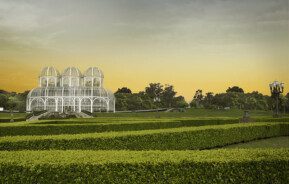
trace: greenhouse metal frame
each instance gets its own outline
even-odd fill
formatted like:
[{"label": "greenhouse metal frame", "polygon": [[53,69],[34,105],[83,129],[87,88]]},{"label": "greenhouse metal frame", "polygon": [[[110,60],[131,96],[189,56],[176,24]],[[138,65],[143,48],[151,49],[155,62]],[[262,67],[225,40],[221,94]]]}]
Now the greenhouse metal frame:
[{"label": "greenhouse metal frame", "polygon": [[86,70],[82,76],[80,70],[74,67],[69,67],[64,70],[61,75],[56,68],[52,67],[46,67],[42,69],[39,78],[39,87],[35,88],[30,91],[28,95],[27,100],[26,111],[40,111],[45,110],[55,112],[75,112],[88,111],[92,113],[95,112],[115,112],[115,98],[113,93],[103,87],[103,80],[104,76],[102,72],[99,68],[95,67],[91,67]]}]

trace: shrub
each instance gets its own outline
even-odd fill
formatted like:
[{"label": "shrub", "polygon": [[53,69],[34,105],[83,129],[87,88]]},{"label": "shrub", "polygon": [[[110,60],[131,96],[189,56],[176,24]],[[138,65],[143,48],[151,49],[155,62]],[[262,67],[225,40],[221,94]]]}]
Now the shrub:
[{"label": "shrub", "polygon": [[106,150],[113,149],[118,150],[122,149],[139,150],[163,150],[206,149],[224,146],[226,145],[270,137],[288,135],[289,133],[289,123],[251,123],[249,124],[238,124],[214,126],[194,127],[179,128],[155,130],[134,131],[126,132],[91,133],[89,134],[62,135],[44,136],[26,136],[4,137],[0,139],[0,150],[47,149],[102,149]]},{"label": "shrub", "polygon": [[171,120],[167,119],[166,121],[148,121],[150,120],[140,122],[138,121],[132,121],[109,123],[104,123],[90,122],[92,121],[85,122],[85,120],[79,121],[63,121],[59,120],[55,121],[48,121],[38,124],[28,124],[16,126],[0,126],[0,136],[25,135],[46,135],[65,134],[88,133],[98,132],[115,131],[128,131],[139,130],[160,129],[164,129],[182,127],[200,126],[211,125],[216,125],[237,123],[239,121],[236,119],[206,119],[200,120],[202,119],[175,120]]},{"label": "shrub", "polygon": [[0,182],[3,183],[243,183],[289,183],[289,177],[288,173],[289,167],[289,149],[254,149],[250,150],[242,149],[238,150],[188,151],[51,151],[24,151],[0,152]]}]

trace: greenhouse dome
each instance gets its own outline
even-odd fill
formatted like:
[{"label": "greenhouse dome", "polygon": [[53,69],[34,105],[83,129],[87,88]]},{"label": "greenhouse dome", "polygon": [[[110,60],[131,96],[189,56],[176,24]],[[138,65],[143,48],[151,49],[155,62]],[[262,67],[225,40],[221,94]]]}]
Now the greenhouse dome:
[{"label": "greenhouse dome", "polygon": [[97,77],[104,78],[103,72],[98,68],[96,67],[91,67],[89,68],[85,71],[84,76],[89,77]]},{"label": "greenhouse dome", "polygon": [[53,67],[44,67],[41,72],[40,75],[41,76],[57,76],[55,77],[59,76],[59,74],[58,70]]},{"label": "greenhouse dome", "polygon": [[74,67],[70,67],[66,68],[63,72],[61,77],[61,81],[60,85],[63,87],[76,87],[81,85],[81,78],[82,74],[81,74],[80,70]]},{"label": "greenhouse dome", "polygon": [[84,73],[83,82],[84,86],[89,87],[101,87],[103,84],[103,80],[104,76],[102,72],[99,68],[95,67],[91,67],[87,69]]},{"label": "greenhouse dome", "polygon": [[59,82],[59,78],[60,74],[59,74],[58,70],[53,67],[46,67],[44,68],[43,68],[40,74],[39,79],[39,86],[42,87],[52,87],[52,86],[56,87]]},{"label": "greenhouse dome", "polygon": [[39,87],[32,89],[29,93],[27,99],[27,111],[40,111],[44,110],[58,112],[70,112],[68,111],[77,112],[85,111],[94,112],[100,112],[104,111],[109,112],[115,112],[115,98],[113,93],[103,87],[103,74],[101,70],[96,67],[91,67],[85,71],[83,76],[78,68],[72,67],[66,68],[60,76],[59,72],[53,67],[45,67],[41,72],[39,78]]},{"label": "greenhouse dome", "polygon": [[62,76],[66,76],[77,77],[81,77],[81,73],[79,69],[74,67],[69,67],[67,68],[63,71]]}]

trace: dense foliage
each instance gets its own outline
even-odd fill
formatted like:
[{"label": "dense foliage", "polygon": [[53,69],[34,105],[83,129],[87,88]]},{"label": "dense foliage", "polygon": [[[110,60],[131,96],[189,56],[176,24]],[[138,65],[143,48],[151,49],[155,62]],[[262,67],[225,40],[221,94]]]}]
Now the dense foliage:
[{"label": "dense foliage", "polygon": [[26,98],[29,91],[26,91],[22,93],[11,92],[3,91],[5,90],[0,90],[0,107],[2,107],[6,110],[16,110],[22,112],[24,112],[26,109]]},{"label": "dense foliage", "polygon": [[224,150],[202,151],[102,151],[59,151],[55,150],[45,151],[22,151],[0,152],[0,182],[3,183],[193,183],[278,183],[289,183],[288,171],[289,169],[289,149],[244,149],[242,150]]},{"label": "dense foliage", "polygon": [[[163,85],[159,83],[150,83],[144,90],[134,94],[128,87],[119,88],[115,93],[116,101],[116,111],[125,111],[146,110],[168,108],[186,108],[188,105],[183,96],[177,96],[177,93],[172,85]],[[202,90],[197,90],[189,106],[196,108],[217,109],[231,108],[249,110],[270,110],[275,109],[275,101],[269,96],[256,91],[249,93],[245,93],[243,89],[237,86],[227,88],[226,93],[213,94],[212,92],[205,93],[204,95]],[[16,110],[21,112],[25,111],[26,98],[28,91],[22,93],[8,92],[0,89],[0,106],[7,110]],[[279,101],[280,102],[279,109],[280,112],[285,112],[289,113],[289,93],[284,96],[281,95]]]},{"label": "dense foliage", "polygon": [[146,87],[144,91],[141,91],[137,93],[132,93],[131,90],[126,87],[117,90],[115,94],[116,100],[116,110],[120,111],[135,110],[143,110],[163,108],[184,108],[188,106],[183,96],[176,96],[177,92],[174,91],[174,87],[171,85],[166,85],[164,86],[159,83],[152,83],[147,87]]},{"label": "dense foliage", "polygon": [[[271,110],[275,108],[275,102],[270,96],[264,95],[256,91],[249,93],[244,93],[243,89],[236,86],[228,89],[226,93],[222,93],[214,94],[211,92],[209,92],[204,95],[202,94],[202,90],[197,90],[193,99],[191,103],[190,102],[191,107],[202,108],[217,109],[232,108],[250,110]],[[281,112],[285,111],[289,112],[289,93],[285,96],[281,96],[279,100],[280,104],[279,107]]]}]

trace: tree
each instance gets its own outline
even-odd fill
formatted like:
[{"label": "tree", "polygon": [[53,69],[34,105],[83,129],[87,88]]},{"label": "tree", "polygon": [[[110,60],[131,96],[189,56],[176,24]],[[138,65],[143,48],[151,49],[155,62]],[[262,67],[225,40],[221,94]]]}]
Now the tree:
[{"label": "tree", "polygon": [[145,88],[145,92],[152,100],[153,98],[153,101],[157,103],[158,102],[159,102],[161,94],[163,91],[163,85],[162,85],[159,83],[150,83],[148,87]]},{"label": "tree", "polygon": [[197,108],[200,108],[202,104],[203,98],[202,90],[200,89],[198,89],[195,93],[195,94],[191,103],[191,106],[193,106]]},{"label": "tree", "polygon": [[214,94],[212,92],[208,92],[204,98],[203,103],[205,108],[212,108],[212,103],[214,98]]},{"label": "tree", "polygon": [[143,91],[142,91],[138,93],[138,95],[142,100],[141,105],[141,109],[154,109],[158,107],[154,104],[153,99],[152,99]]},{"label": "tree", "polygon": [[15,97],[11,96],[10,98],[9,96],[8,105],[8,109],[11,110],[16,110],[18,100],[17,102],[17,99]]},{"label": "tree", "polygon": [[285,97],[286,98],[285,103],[285,109],[288,114],[289,112],[289,93],[287,93]]},{"label": "tree", "polygon": [[121,87],[123,88],[118,88],[118,90],[114,93],[116,94],[121,93],[132,94],[132,92],[129,88],[125,87]]},{"label": "tree", "polygon": [[7,95],[3,94],[0,94],[0,107],[3,107],[4,109],[8,109],[8,99]]},{"label": "tree", "polygon": [[241,88],[237,86],[233,86],[232,88],[230,87],[225,91],[228,93],[233,93],[231,92],[240,93],[244,93],[244,90]]},{"label": "tree", "polygon": [[184,108],[188,107],[188,103],[186,102],[184,97],[182,96],[177,96],[179,97],[175,97],[173,100],[173,105],[172,106],[176,108]]},{"label": "tree", "polygon": [[139,94],[130,94],[128,99],[127,97],[127,104],[128,110],[141,110],[142,104],[142,99],[137,95]]},{"label": "tree", "polygon": [[176,94],[175,90],[174,92],[174,87],[171,85],[166,85],[164,89],[161,94],[161,101],[165,108],[166,107],[172,107],[173,101],[174,103],[174,98]]},{"label": "tree", "polygon": [[127,100],[127,96],[130,94],[118,93],[116,93],[115,96],[116,100],[115,105],[116,110],[119,111],[124,111],[128,110]]}]

